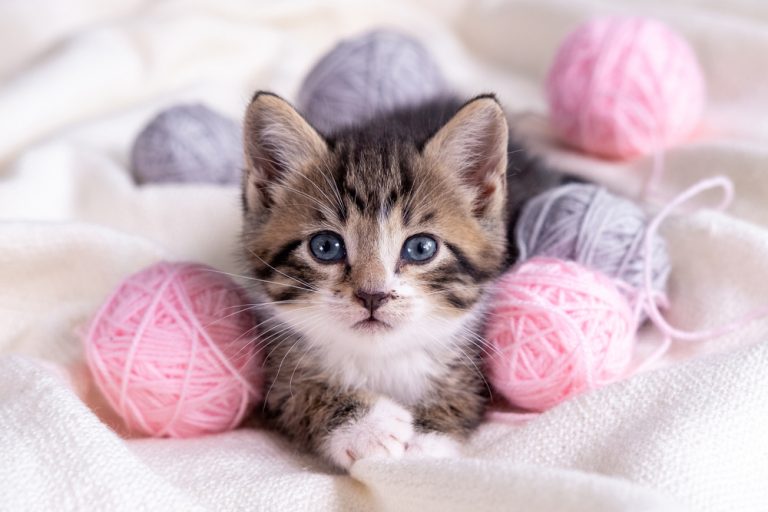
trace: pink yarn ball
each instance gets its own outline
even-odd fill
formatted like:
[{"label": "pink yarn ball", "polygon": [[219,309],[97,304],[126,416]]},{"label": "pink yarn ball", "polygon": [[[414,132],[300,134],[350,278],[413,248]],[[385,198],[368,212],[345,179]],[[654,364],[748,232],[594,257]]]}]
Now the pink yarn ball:
[{"label": "pink yarn ball", "polygon": [[254,403],[262,398],[262,358],[254,343],[253,318],[242,306],[247,302],[245,294],[231,279],[210,267],[198,264],[161,262],[128,277],[108,299],[92,321],[85,342],[87,361],[97,386],[131,431],[153,436],[188,437],[224,431],[236,427]]},{"label": "pink yarn ball", "polygon": [[656,151],[683,140],[696,128],[702,114],[705,98],[705,84],[701,68],[691,47],[682,37],[660,22],[643,18],[600,17],[584,23],[568,35],[558,50],[546,82],[546,90],[552,123],[557,133],[569,144],[586,152],[609,158],[625,158]]},{"label": "pink yarn ball", "polygon": [[630,361],[634,344],[635,326],[631,309],[626,299],[608,277],[573,262],[537,256],[504,275],[499,282],[490,313],[487,335],[491,348],[488,360],[488,376],[493,385],[511,404],[530,410],[543,411],[577,394],[616,380],[624,374]]}]

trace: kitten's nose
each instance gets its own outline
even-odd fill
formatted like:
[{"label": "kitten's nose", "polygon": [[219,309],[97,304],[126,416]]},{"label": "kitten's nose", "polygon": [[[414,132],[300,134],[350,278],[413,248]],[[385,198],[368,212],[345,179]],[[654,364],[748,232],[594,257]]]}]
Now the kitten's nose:
[{"label": "kitten's nose", "polygon": [[371,312],[371,314],[387,301],[390,299],[390,294],[379,291],[375,291],[371,292],[363,290],[358,290],[354,293],[363,306]]}]

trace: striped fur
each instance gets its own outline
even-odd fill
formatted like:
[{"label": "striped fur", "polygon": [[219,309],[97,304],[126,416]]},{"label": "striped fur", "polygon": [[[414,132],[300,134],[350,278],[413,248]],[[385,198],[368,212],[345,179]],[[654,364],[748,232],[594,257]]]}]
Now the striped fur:
[{"label": "striped fur", "polygon": [[[343,467],[352,448],[335,455],[327,447],[340,445],[333,432],[347,432],[371,410],[385,396],[411,413],[414,431],[436,431],[458,437],[466,436],[480,420],[489,393],[480,373],[483,346],[478,334],[488,284],[504,269],[508,260],[507,229],[524,196],[556,182],[556,176],[536,170],[536,163],[508,146],[507,125],[501,109],[493,96],[482,96],[462,104],[452,98],[382,116],[369,123],[333,134],[319,134],[287,102],[269,93],[257,93],[248,110],[245,123],[247,169],[243,184],[245,257],[255,282],[253,293],[262,310],[261,342],[266,347],[269,388],[265,408],[274,425],[307,449],[325,454],[334,463]],[[308,242],[312,235],[326,230],[342,235],[348,256],[335,264],[322,263],[311,255]],[[406,238],[425,233],[437,239],[437,256],[422,265],[402,260],[400,251]],[[361,290],[381,290],[388,300],[376,313],[374,325],[359,324],[373,314],[354,296]]]}]

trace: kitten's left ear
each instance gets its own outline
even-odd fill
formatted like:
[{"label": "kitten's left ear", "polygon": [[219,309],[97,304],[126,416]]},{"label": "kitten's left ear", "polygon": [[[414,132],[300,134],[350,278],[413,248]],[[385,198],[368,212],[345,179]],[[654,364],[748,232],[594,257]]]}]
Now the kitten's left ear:
[{"label": "kitten's left ear", "polygon": [[328,152],[327,143],[319,133],[286,101],[274,94],[265,92],[257,92],[247,110],[244,125],[244,141],[246,169],[243,179],[243,189],[246,207],[252,212],[271,205],[279,188],[278,184],[283,183],[293,175],[305,172],[311,166],[320,163]]},{"label": "kitten's left ear", "polygon": [[474,213],[479,216],[498,215],[503,211],[506,192],[506,180],[508,128],[504,112],[493,95],[484,95],[469,101],[428,141],[424,148],[424,155],[434,161],[440,167],[458,174],[474,195]]}]

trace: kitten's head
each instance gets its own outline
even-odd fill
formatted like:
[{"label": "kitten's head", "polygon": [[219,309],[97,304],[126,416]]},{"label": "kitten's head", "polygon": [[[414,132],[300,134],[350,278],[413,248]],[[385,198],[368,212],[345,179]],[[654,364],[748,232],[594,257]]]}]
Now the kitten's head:
[{"label": "kitten's head", "polygon": [[[242,189],[245,209],[244,244],[247,261],[257,282],[257,296],[272,303],[269,313],[317,346],[354,351],[402,352],[412,348],[444,345],[477,311],[486,284],[499,273],[506,251],[504,215],[508,132],[502,109],[492,96],[477,97],[460,108],[452,118],[426,140],[410,140],[402,135],[372,136],[350,130],[332,139],[326,139],[302,118],[287,102],[272,94],[257,93],[249,107],[245,119],[246,170]],[[279,333],[265,333],[267,337],[279,337]]]}]

